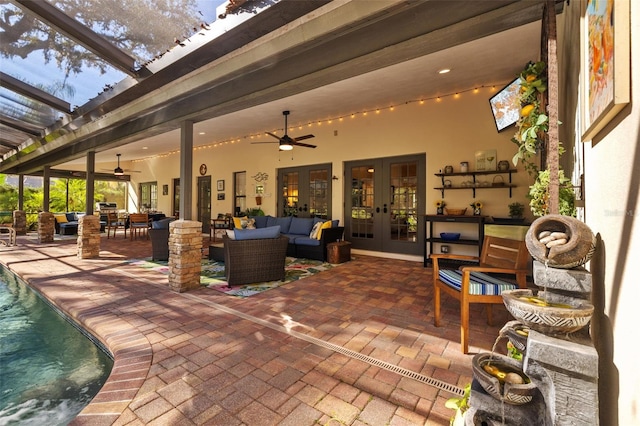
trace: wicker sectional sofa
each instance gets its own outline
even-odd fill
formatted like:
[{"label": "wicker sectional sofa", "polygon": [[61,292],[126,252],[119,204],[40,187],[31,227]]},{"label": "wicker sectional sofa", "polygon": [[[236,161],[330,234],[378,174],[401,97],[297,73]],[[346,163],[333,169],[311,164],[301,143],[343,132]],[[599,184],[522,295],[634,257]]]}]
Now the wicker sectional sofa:
[{"label": "wicker sectional sofa", "polygon": [[327,244],[335,241],[342,240],[344,232],[344,227],[339,225],[338,220],[331,220],[331,226],[322,230],[319,237],[310,235],[317,223],[323,224],[328,220],[317,218],[279,217],[268,216],[253,216],[248,219],[253,220],[255,228],[259,229],[276,226],[280,226],[280,230],[281,234],[289,239],[289,243],[287,247],[287,256],[325,261],[327,260]]}]

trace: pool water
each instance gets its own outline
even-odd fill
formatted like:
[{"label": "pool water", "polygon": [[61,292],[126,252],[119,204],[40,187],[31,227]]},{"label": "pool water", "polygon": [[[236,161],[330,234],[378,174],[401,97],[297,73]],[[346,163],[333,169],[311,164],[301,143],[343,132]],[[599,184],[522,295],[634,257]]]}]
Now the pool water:
[{"label": "pool water", "polygon": [[112,359],[36,294],[31,288],[0,265],[0,425],[67,425],[90,402],[104,384],[113,366]]}]

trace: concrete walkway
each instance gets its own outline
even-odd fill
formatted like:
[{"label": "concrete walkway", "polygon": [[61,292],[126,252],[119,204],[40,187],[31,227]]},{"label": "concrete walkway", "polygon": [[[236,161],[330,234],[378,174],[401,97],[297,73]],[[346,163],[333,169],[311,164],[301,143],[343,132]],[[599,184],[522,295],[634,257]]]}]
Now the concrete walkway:
[{"label": "concrete walkway", "polygon": [[453,411],[444,407],[444,402],[472,380],[471,363],[473,352],[490,351],[500,327],[510,318],[503,307],[494,308],[496,327],[488,327],[482,307],[472,307],[471,354],[462,355],[459,342],[459,309],[456,302],[444,296],[443,327],[433,327],[432,308],[431,270],[416,262],[362,256],[315,275],[242,300],[204,287],[181,295],[167,290],[167,275],[127,264],[126,259],[151,257],[150,241],[102,237],[100,259],[77,259],[75,239],[39,244],[32,236],[18,237],[18,247],[0,247],[0,261],[102,341],[114,356],[114,368],[105,386],[72,424],[103,425],[304,425],[448,425]]}]

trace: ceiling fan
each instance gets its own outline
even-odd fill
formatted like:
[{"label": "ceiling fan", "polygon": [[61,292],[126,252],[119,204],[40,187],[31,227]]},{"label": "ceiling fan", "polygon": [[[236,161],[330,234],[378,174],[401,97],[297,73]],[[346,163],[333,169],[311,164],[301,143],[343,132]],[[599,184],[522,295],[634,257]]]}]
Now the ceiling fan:
[{"label": "ceiling fan", "polygon": [[316,148],[316,145],[313,145],[299,142],[299,141],[315,137],[315,136],[311,134],[300,136],[295,138],[291,138],[288,134],[288,125],[287,118],[291,111],[285,110],[283,114],[285,118],[284,135],[280,137],[270,132],[265,133],[279,140],[276,142],[252,142],[253,144],[272,143],[279,143],[279,150],[283,151],[287,151],[292,150],[294,146],[298,146],[310,148]]},{"label": "ceiling fan", "polygon": [[[122,176],[125,174],[125,169],[124,171],[120,166],[120,159],[121,155],[122,154],[118,153],[116,154],[117,158],[117,167],[113,170],[113,174],[116,176]],[[127,170],[126,172],[129,173],[133,172],[136,173],[140,173],[140,171],[131,170]],[[103,169],[101,170],[108,171],[112,169],[110,169]]]}]

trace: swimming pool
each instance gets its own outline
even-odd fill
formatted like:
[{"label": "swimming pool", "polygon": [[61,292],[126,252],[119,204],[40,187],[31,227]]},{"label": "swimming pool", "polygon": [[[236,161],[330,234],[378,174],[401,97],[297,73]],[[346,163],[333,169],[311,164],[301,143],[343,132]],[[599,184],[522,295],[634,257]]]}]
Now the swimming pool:
[{"label": "swimming pool", "polygon": [[0,264],[0,425],[66,425],[90,402],[104,384],[113,366],[113,361],[108,355],[55,310],[28,286]]}]

